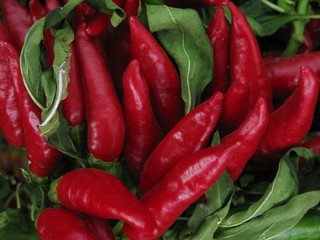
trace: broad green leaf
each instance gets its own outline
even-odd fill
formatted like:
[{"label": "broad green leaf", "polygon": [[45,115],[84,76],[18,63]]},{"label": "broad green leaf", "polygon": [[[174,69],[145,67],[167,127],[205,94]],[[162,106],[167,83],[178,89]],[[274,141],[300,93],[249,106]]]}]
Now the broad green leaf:
[{"label": "broad green leaf", "polygon": [[40,240],[40,239],[34,226],[34,223],[23,214],[23,212],[18,209],[7,208],[4,212],[0,213],[0,239],[7,240]]},{"label": "broad green leaf", "polygon": [[86,0],[87,3],[92,7],[101,12],[107,13],[112,15],[111,19],[110,20],[113,26],[116,27],[119,25],[126,16],[125,12],[111,0]]},{"label": "broad green leaf", "polygon": [[307,235],[308,239],[309,240],[318,240],[320,235],[320,213],[315,211],[309,211],[299,222],[299,223],[289,230],[271,239],[274,240],[305,240]]},{"label": "broad green leaf", "polygon": [[320,203],[320,191],[311,191],[298,195],[294,196],[285,204],[271,209],[263,214],[263,215],[253,219],[236,227],[224,229],[220,232],[216,232],[214,239],[225,239],[229,240],[250,239],[265,240],[270,239],[285,232],[294,226],[299,222],[309,209],[310,209]]},{"label": "broad green leaf", "polygon": [[195,233],[197,232],[206,218],[214,213],[218,210],[225,206],[225,205],[230,199],[234,191],[234,185],[227,172],[225,171],[211,188],[205,193],[206,199],[205,203],[199,203],[196,207],[188,221],[187,224],[192,232]]},{"label": "broad green leaf", "polygon": [[185,103],[185,113],[189,112],[199,103],[202,92],[206,85],[212,80],[213,70],[213,53],[210,41],[204,29],[200,18],[197,12],[192,9],[182,9],[174,8],[163,5],[146,5],[148,22],[150,31],[156,34],[157,39],[158,39],[167,53],[173,58],[179,69],[181,81],[182,93],[182,97]]},{"label": "broad green leaf", "polygon": [[281,158],[276,176],[273,182],[269,186],[267,190],[263,196],[256,202],[249,206],[249,208],[245,211],[238,212],[226,219],[222,225],[224,227],[232,227],[237,226],[254,218],[261,215],[265,212],[277,205],[282,204],[287,201],[293,196],[298,194],[299,189],[298,176],[298,161],[300,156],[304,156],[307,158],[309,158],[312,151],[302,148],[294,148],[290,150]]}]

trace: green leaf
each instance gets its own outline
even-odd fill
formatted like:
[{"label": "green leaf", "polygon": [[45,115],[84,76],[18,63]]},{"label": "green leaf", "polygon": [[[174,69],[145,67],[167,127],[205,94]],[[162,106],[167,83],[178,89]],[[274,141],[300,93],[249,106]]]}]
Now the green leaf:
[{"label": "green leaf", "polygon": [[263,196],[256,202],[251,205],[246,211],[242,211],[234,214],[224,221],[222,225],[224,227],[232,227],[237,226],[254,218],[261,215],[265,212],[277,205],[282,204],[287,201],[293,196],[298,194],[299,189],[298,176],[298,162],[300,156],[304,156],[308,158],[312,151],[302,148],[294,148],[290,150],[281,158],[276,176],[273,182],[269,186],[267,190]]},{"label": "green leaf", "polygon": [[[198,231],[201,226],[203,222],[205,222],[206,218],[214,213],[218,210],[225,206],[227,202],[230,202],[231,197],[234,191],[234,185],[227,172],[225,171],[211,188],[205,193],[206,201],[197,205],[191,216],[188,221],[187,224],[192,232],[195,233]],[[217,214],[216,217],[209,217],[214,218],[221,215]]]},{"label": "green leaf", "polygon": [[314,211],[309,211],[299,222],[299,223],[289,230],[271,239],[274,240],[305,240],[307,235],[308,236],[308,240],[318,240],[320,235],[320,215],[318,212]]},{"label": "green leaf", "polygon": [[107,13],[112,15],[111,20],[110,18],[111,23],[114,27],[118,26],[126,16],[125,12],[111,0],[86,0],[87,3],[92,7],[101,12]]},{"label": "green leaf", "polygon": [[165,50],[173,59],[179,68],[181,81],[182,93],[182,97],[185,103],[185,113],[189,112],[199,103],[202,91],[208,83],[212,80],[213,68],[213,53],[210,41],[204,29],[200,18],[197,12],[192,9],[182,9],[174,8],[163,5],[146,5],[149,27],[150,31],[156,33],[156,36]]},{"label": "green leaf", "polygon": [[293,197],[285,204],[271,209],[263,214],[263,215],[253,219],[236,227],[224,229],[220,232],[216,232],[214,239],[225,239],[232,240],[247,239],[251,239],[264,240],[271,239],[276,236],[285,232],[294,226],[300,221],[307,211],[318,204],[320,200],[320,191],[313,191],[297,195]]},{"label": "green leaf", "polygon": [[99,169],[107,172],[111,174],[119,179],[122,179],[123,175],[123,171],[124,171],[120,162],[116,161],[116,160],[112,162],[105,162],[99,159],[96,159],[91,153],[88,160],[88,163],[89,167]]},{"label": "green leaf", "polygon": [[9,208],[4,211],[5,212],[0,213],[0,239],[11,240],[40,240],[40,239],[34,226],[34,223],[29,219],[18,209],[13,209]]}]

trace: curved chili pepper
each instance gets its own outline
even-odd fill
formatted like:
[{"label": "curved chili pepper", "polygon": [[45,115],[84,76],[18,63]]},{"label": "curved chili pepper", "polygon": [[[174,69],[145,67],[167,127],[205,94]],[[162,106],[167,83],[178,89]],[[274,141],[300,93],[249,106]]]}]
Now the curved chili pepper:
[{"label": "curved chili pepper", "polygon": [[121,107],[110,76],[102,56],[98,51],[85,31],[86,27],[84,23],[79,25],[75,38],[76,47],[83,77],[84,90],[86,109],[86,115],[88,131],[87,145],[89,152],[93,154],[94,157],[102,160],[108,162],[115,160],[118,157],[122,150],[125,132],[125,126]]},{"label": "curved chili pepper", "polygon": [[18,105],[18,100],[14,89],[10,66],[9,62],[6,55],[2,52],[5,47],[5,43],[2,41],[0,41],[0,47],[1,51],[0,58],[0,116],[0,128],[2,131],[4,137],[8,143],[16,147],[25,147],[23,124],[20,111]]},{"label": "curved chili pepper", "polygon": [[285,58],[269,58],[265,59],[265,63],[267,68],[267,75],[270,82],[271,82],[273,94],[280,96],[288,96],[294,91],[298,84],[300,67],[304,65],[309,67],[320,76],[320,64],[319,66],[320,58],[320,51],[314,51],[316,52],[307,53]]},{"label": "curved chili pepper", "polygon": [[87,168],[89,169],[75,169],[65,174],[58,182],[57,186],[52,186],[56,191],[56,197],[58,202],[69,209],[83,213],[106,219],[110,218],[124,221],[138,231],[154,234],[156,233],[156,224],[154,218],[150,212],[138,198],[134,195],[124,186],[120,180],[108,173],[101,170]]},{"label": "curved chili pepper", "polygon": [[250,87],[250,107],[254,106],[255,103],[259,97],[265,98],[268,105],[269,112],[272,112],[273,107],[272,104],[272,95],[270,83],[267,78],[267,71],[262,58],[257,40],[245,16],[238,8],[235,4],[230,1],[227,5],[231,12],[232,18],[230,33],[230,68],[231,82],[236,81],[241,76],[245,78],[248,82]]},{"label": "curved chili pepper", "polygon": [[130,47],[131,57],[138,60],[141,64],[141,70],[143,75],[147,81],[150,93],[152,105],[153,105],[155,114],[161,126],[165,132],[168,132],[181,118],[184,114],[184,104],[181,95],[181,88],[179,75],[175,67],[165,52],[153,36],[139,21],[136,17],[131,16],[129,19],[130,29],[131,46]]},{"label": "curved chili pepper", "polygon": [[237,129],[241,124],[247,115],[249,111],[249,105],[250,89],[248,83],[245,78],[241,77],[232,83],[225,94],[225,98],[223,108],[219,122],[218,128],[222,136],[223,136]]},{"label": "curved chili pepper", "polygon": [[126,162],[133,175],[138,178],[145,162],[151,153],[163,137],[163,133],[153,113],[148,90],[147,84],[140,71],[140,66],[138,60],[132,60],[128,66],[123,76],[124,95],[123,102],[123,108],[125,117],[126,129],[126,135],[124,147],[124,154]]},{"label": "curved chili pepper", "polygon": [[27,155],[28,159],[31,161],[30,168],[31,172],[40,177],[44,177],[50,174],[53,170],[59,160],[61,155],[59,151],[53,148],[46,143],[46,138],[42,134],[38,128],[38,125],[41,124],[41,111],[35,104],[32,100],[27,91],[24,84],[21,73],[20,66],[20,61],[19,54],[14,47],[7,43],[4,43],[0,46],[3,48],[1,52],[6,55],[7,59],[9,63],[10,69],[12,75],[13,83],[16,94],[21,115],[24,127],[24,132]]},{"label": "curved chili pepper", "polygon": [[87,34],[93,36],[101,34],[106,28],[108,24],[111,17],[111,15],[109,14],[98,12],[96,12],[92,18],[91,18],[87,24],[86,30]]},{"label": "curved chili pepper", "polygon": [[10,31],[14,37],[17,43],[19,48],[22,49],[26,35],[33,23],[31,16],[27,8],[26,8],[17,0],[2,0],[2,10],[3,16],[7,24]]},{"label": "curved chili pepper", "polygon": [[223,103],[223,93],[218,92],[209,99],[198,106],[179,121],[176,125],[164,138],[158,145],[152,153],[146,162],[140,177],[140,189],[142,193],[145,193],[158,183],[170,170],[178,161],[188,155],[198,151],[206,146],[211,136],[221,114]]},{"label": "curved chili pepper", "polygon": [[205,90],[205,94],[210,97],[214,93],[218,91],[225,93],[227,89],[228,83],[228,67],[229,59],[228,55],[229,41],[229,37],[228,26],[224,14],[224,9],[221,7],[217,7],[207,30],[207,33],[211,42],[213,49],[214,61],[213,59],[214,65],[214,75],[211,83],[207,86]]},{"label": "curved chili pepper", "polygon": [[55,240],[59,239],[78,240],[113,240],[115,239],[109,225],[107,221],[98,218],[93,216],[85,215],[81,215],[63,208],[57,207],[43,210],[40,214],[37,220],[37,230],[39,235],[42,240]]},{"label": "curved chili pepper", "polygon": [[318,97],[319,88],[320,82],[318,77],[309,67],[303,66],[300,69],[300,79],[297,87],[293,94],[289,97],[283,105],[270,114],[269,122],[265,132],[260,142],[256,155],[264,157],[271,157],[278,153],[281,153],[289,147],[299,144],[307,134],[311,126]]},{"label": "curved chili pepper", "polygon": [[[125,223],[124,227],[124,233],[131,239],[137,239],[141,240],[148,239],[155,239],[163,234],[189,206],[206,192],[216,181],[225,169],[230,167],[234,164],[241,164],[241,167],[254,154],[257,145],[268,121],[268,112],[265,100],[259,99],[254,107],[240,127],[240,128],[227,137],[218,145],[203,149],[195,153],[189,155],[177,162],[173,168],[164,176],[162,180],[145,194],[141,199],[154,216],[158,226],[158,234],[153,236],[143,232],[140,232]],[[231,173],[237,175],[238,169]],[[253,131],[247,136],[248,131]]]}]

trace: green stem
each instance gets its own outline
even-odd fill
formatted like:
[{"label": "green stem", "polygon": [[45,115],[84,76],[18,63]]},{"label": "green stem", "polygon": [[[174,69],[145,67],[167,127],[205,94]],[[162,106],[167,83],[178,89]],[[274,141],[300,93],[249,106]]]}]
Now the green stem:
[{"label": "green stem", "polygon": [[[283,53],[282,57],[287,57],[296,55],[298,51],[301,44],[304,40],[304,33],[305,23],[306,23],[305,19],[300,19],[302,20],[296,20],[292,22],[292,32],[288,43],[286,48]],[[309,1],[307,0],[300,0],[299,2],[298,0],[297,9],[296,7],[297,14],[306,14],[308,9],[308,5]]]},{"label": "green stem", "polygon": [[15,195],[17,207],[17,209],[20,209],[21,207],[21,200],[19,196],[20,188],[22,184],[20,183],[18,183],[15,191]]},{"label": "green stem", "polygon": [[286,11],[287,10],[267,0],[260,0],[261,2],[270,8],[280,13],[285,13]]}]

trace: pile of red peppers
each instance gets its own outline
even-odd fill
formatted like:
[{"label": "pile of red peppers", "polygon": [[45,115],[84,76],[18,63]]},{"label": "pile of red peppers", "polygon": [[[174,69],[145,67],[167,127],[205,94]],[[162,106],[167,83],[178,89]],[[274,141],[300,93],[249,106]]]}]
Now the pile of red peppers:
[{"label": "pile of red peppers", "polygon": [[[315,155],[320,153],[320,135],[313,131],[320,130],[314,116],[317,111],[320,85],[320,51],[308,50],[289,57],[271,56],[262,52],[259,40],[255,35],[246,17],[234,1],[222,0],[165,1],[165,6],[159,1],[148,1],[128,0],[98,1],[87,1],[29,0],[25,6],[17,0],[1,0],[2,19],[0,26],[0,128],[4,138],[13,147],[25,150],[29,164],[23,171],[25,179],[32,183],[50,185],[49,202],[33,214],[38,235],[42,240],[84,239],[97,240],[118,239],[113,229],[121,223],[121,235],[133,240],[148,240],[160,238],[192,205],[206,201],[205,194],[226,171],[233,182],[237,182],[246,169],[259,172],[275,170],[283,154],[293,147],[299,146],[312,149]],[[182,62],[180,53],[166,50],[170,31],[161,25],[157,31],[150,20],[146,20],[146,11],[169,11],[199,7],[209,7],[214,10],[207,26],[201,25],[205,41],[210,47],[212,72],[201,72],[210,81],[187,85],[197,72],[191,55],[186,51]],[[172,14],[172,21],[183,34],[187,29]],[[302,157],[299,162],[301,170],[308,163]],[[185,49],[183,35],[178,43]],[[181,72],[186,64],[188,68],[187,74]],[[196,88],[200,89],[196,97],[193,92]],[[306,136],[314,136],[306,142]],[[219,142],[211,141],[218,136]]]}]

